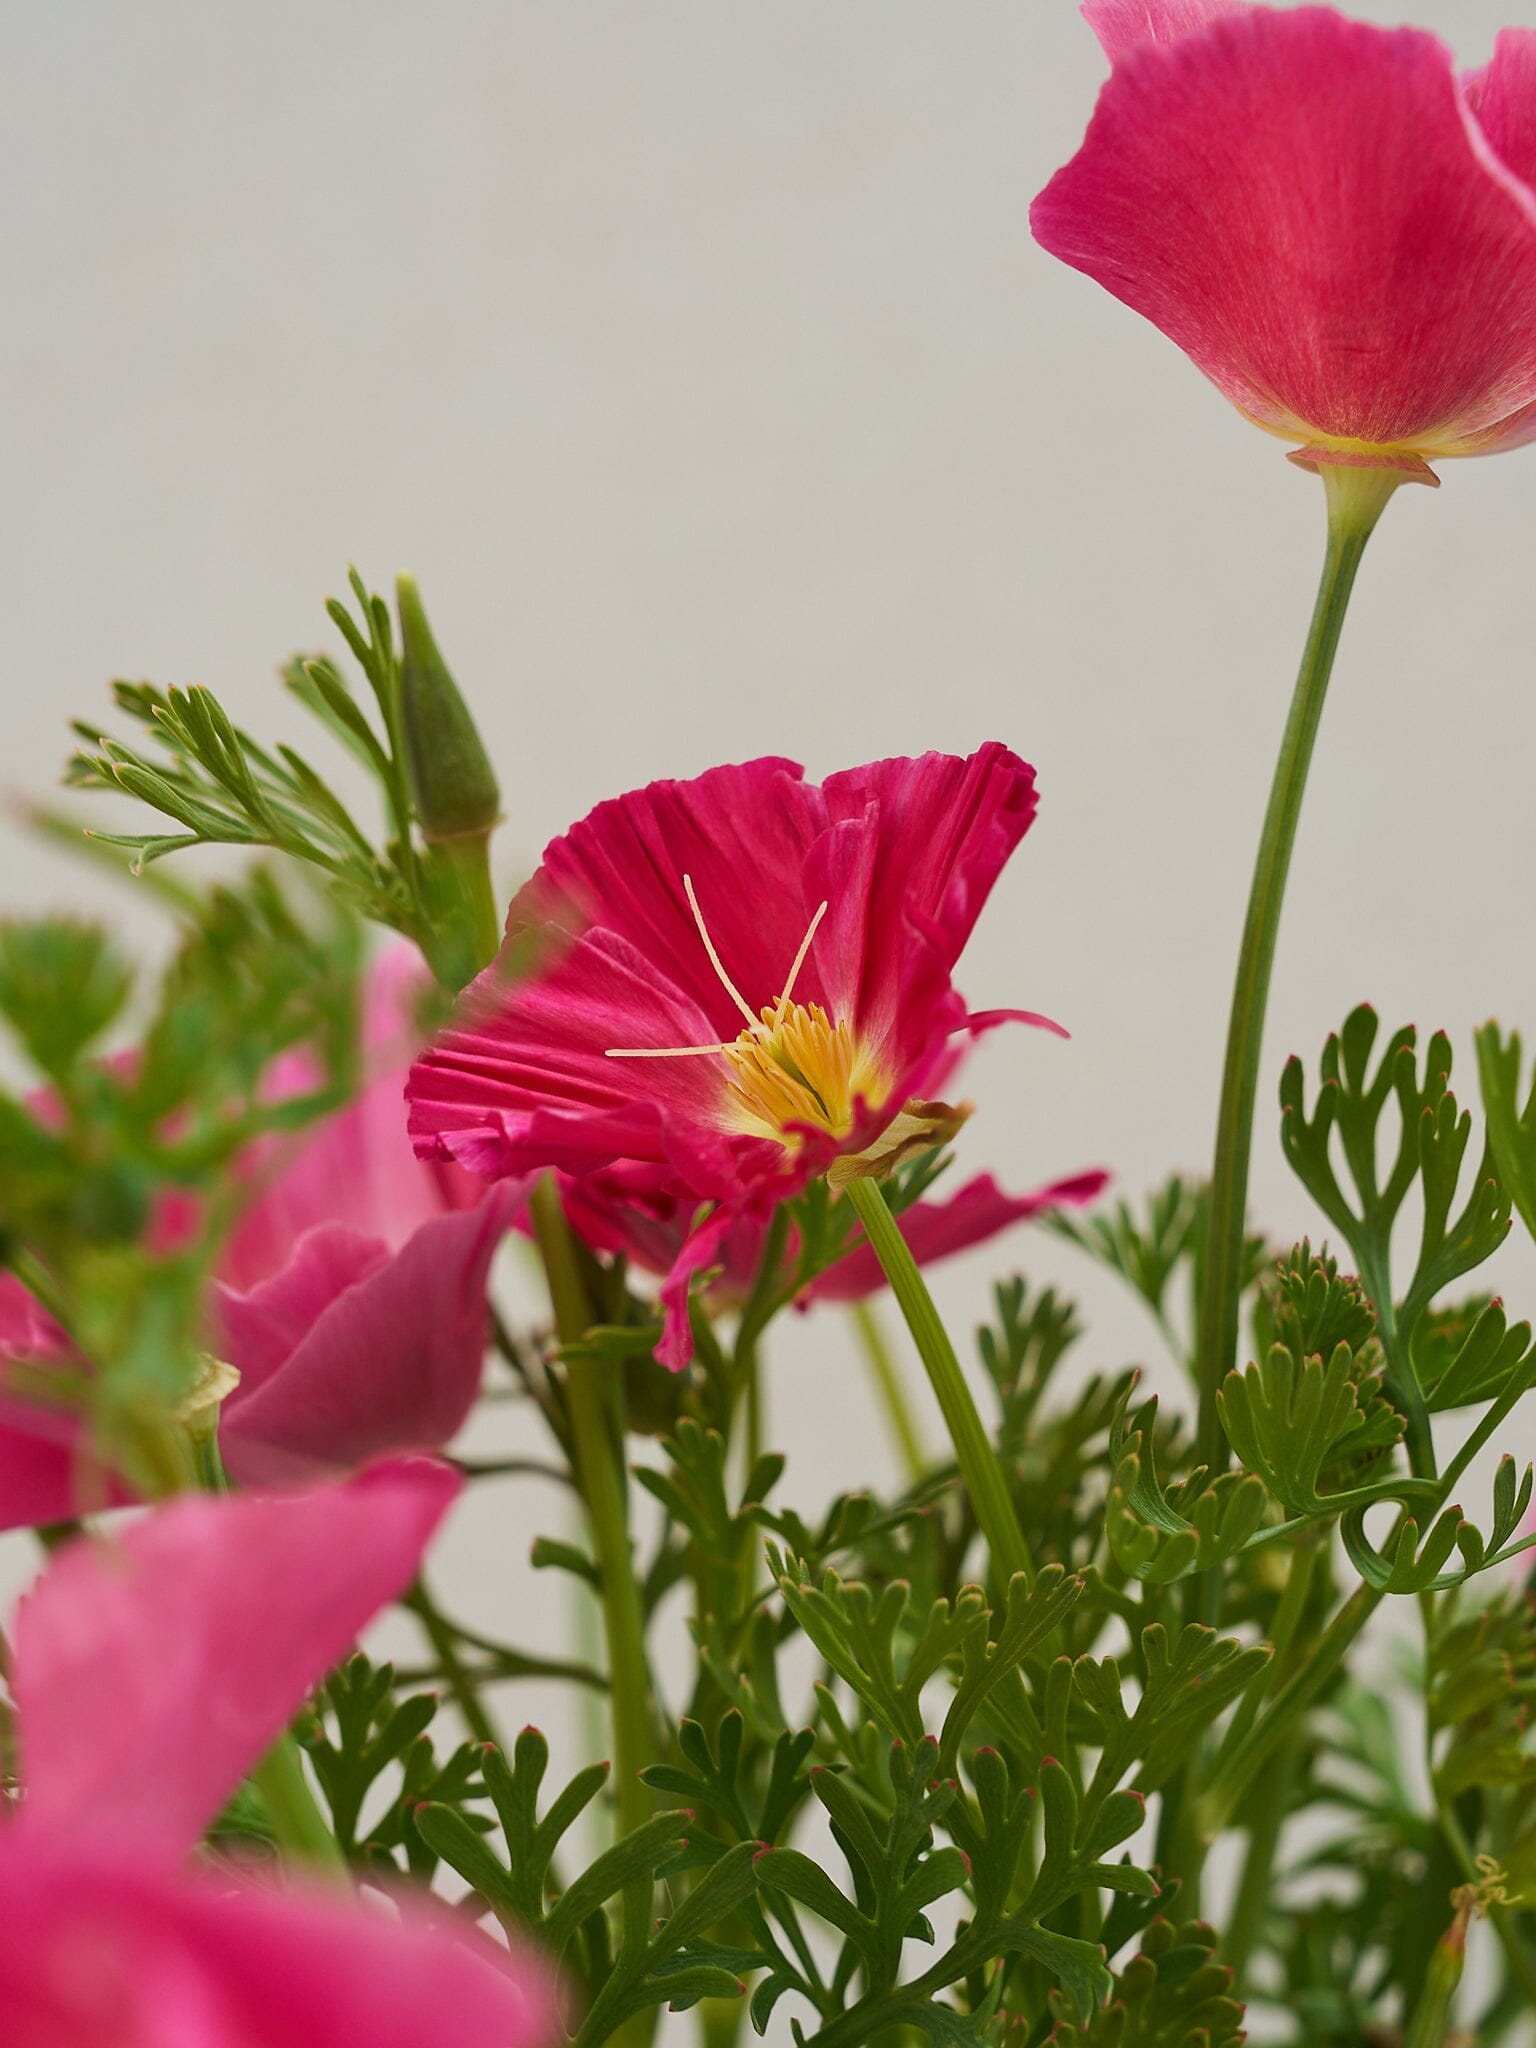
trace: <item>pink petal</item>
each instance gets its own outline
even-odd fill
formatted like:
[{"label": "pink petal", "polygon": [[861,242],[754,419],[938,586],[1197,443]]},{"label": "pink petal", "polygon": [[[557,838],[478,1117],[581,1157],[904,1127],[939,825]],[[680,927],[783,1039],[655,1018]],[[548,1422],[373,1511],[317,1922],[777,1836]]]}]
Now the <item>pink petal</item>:
[{"label": "pink petal", "polygon": [[856,820],[872,840],[862,898],[849,891],[829,910],[828,923],[857,919],[867,935],[857,987],[830,989],[839,1014],[854,1014],[867,1028],[895,1030],[909,1046],[933,1035],[928,1012],[942,983],[943,988],[1004,865],[1033,821],[1038,806],[1033,769],[1000,744],[990,743],[966,759],[938,754],[882,761],[829,777],[823,789],[832,818]]},{"label": "pink petal", "polygon": [[0,1914],[7,1936],[0,1948],[0,2040],[9,2048],[348,2048],[537,2048],[558,2038],[549,1974],[529,1955],[506,1956],[455,1937],[410,1901],[400,1915],[327,1895],[187,1882],[134,1859],[53,1851],[14,1836],[0,1847]]},{"label": "pink petal", "polygon": [[27,1836],[132,1842],[145,1854],[175,1861],[193,1846],[240,1781],[287,1726],[312,1687],[347,1652],[362,1627],[415,1578],[427,1543],[458,1489],[457,1476],[443,1466],[422,1461],[377,1467],[348,1485],[278,1498],[180,1498],[158,1506],[109,1540],[80,1539],[57,1556],[16,1610],[11,1673],[27,1784],[23,1823]]},{"label": "pink petal", "polygon": [[[1014,1224],[1064,1206],[1078,1206],[1094,1200],[1108,1183],[1108,1173],[1090,1170],[1022,1196],[1007,1196],[989,1173],[972,1179],[945,1200],[918,1201],[899,1218],[899,1225],[918,1265],[927,1265],[984,1242]],[[872,1249],[862,1239],[849,1253],[809,1286],[801,1301],[857,1301],[885,1287],[885,1276]]]},{"label": "pink petal", "polygon": [[[63,1404],[21,1398],[0,1391],[0,1531],[59,1522],[124,1503],[129,1497],[116,1477],[90,1450],[81,1416]],[[13,1275],[0,1273],[0,1367],[18,1364],[34,1367],[69,1363],[74,1351],[64,1331]]]},{"label": "pink petal", "polygon": [[58,1523],[129,1503],[133,1497],[116,1473],[90,1452],[80,1419],[60,1409],[16,1401],[0,1401],[0,1531]]},{"label": "pink petal", "polygon": [[1463,78],[1463,87],[1469,104],[1486,139],[1505,167],[1528,187],[1536,187],[1536,29],[1512,28],[1499,32],[1492,60],[1486,67]]},{"label": "pink petal", "polygon": [[1081,12],[1112,62],[1141,42],[1171,43],[1225,15],[1244,12],[1249,0],[1084,0]]},{"label": "pink petal", "polygon": [[[691,876],[707,928],[728,972],[754,1011],[777,998],[816,905],[803,902],[798,881],[805,850],[824,820],[820,794],[793,761],[771,757],[713,769],[691,780],[663,780],[600,805],[545,851],[542,875],[586,920],[619,934],[644,961],[665,965],[669,982],[708,1021],[703,1042],[733,1038],[744,1023],[709,960],[681,884],[684,875]],[[654,1038],[620,1043],[661,1043]]]},{"label": "pink petal", "polygon": [[0,1272],[0,1360],[40,1361],[68,1357],[72,1348],[65,1333],[32,1293],[12,1273]]},{"label": "pink petal", "polygon": [[241,1373],[240,1385],[225,1403],[219,1439],[229,1471],[245,1485],[293,1484],[335,1475],[382,1456],[440,1449],[458,1433],[478,1394],[486,1344],[489,1263],[526,1191],[519,1182],[494,1187],[478,1208],[425,1222],[392,1258],[382,1245],[330,1226],[309,1233],[286,1271],[244,1296],[217,1288],[226,1359]]},{"label": "pink petal", "polygon": [[1469,112],[1443,45],[1427,34],[1350,22],[1324,8],[1242,11],[1167,45],[1143,42],[1123,52],[1102,92],[1084,146],[1035,203],[1030,220],[1041,244],[1161,327],[1243,411],[1280,434],[1325,444],[1421,457],[1472,452],[1536,396],[1536,200],[1498,161]]},{"label": "pink petal", "polygon": [[569,946],[548,973],[525,982],[495,1004],[495,969],[468,992],[465,1024],[444,1034],[413,1067],[407,1090],[411,1133],[420,1152],[453,1158],[473,1171],[516,1172],[547,1164],[583,1172],[625,1157],[676,1165],[703,1191],[737,1186],[736,1153],[746,1141],[729,1138],[720,1127],[725,1074],[718,1058],[614,1059],[609,1050],[721,1043],[721,1022],[705,1014],[668,976],[673,963],[653,964],[620,934],[598,928]]},{"label": "pink petal", "polygon": [[682,1371],[691,1361],[694,1347],[689,1308],[691,1288],[695,1275],[721,1260],[728,1237],[738,1220],[724,1204],[691,1231],[680,1248],[659,1292],[664,1314],[663,1332],[654,1354],[659,1362],[674,1372]]},{"label": "pink petal", "polygon": [[299,1145],[283,1142],[266,1150],[257,1167],[261,1191],[239,1220],[220,1258],[220,1274],[229,1285],[245,1290],[282,1269],[300,1238],[322,1224],[340,1224],[395,1249],[426,1218],[442,1214],[447,1206],[433,1170],[415,1159],[406,1128],[403,1070],[367,1085],[353,1102],[323,1121]]}]

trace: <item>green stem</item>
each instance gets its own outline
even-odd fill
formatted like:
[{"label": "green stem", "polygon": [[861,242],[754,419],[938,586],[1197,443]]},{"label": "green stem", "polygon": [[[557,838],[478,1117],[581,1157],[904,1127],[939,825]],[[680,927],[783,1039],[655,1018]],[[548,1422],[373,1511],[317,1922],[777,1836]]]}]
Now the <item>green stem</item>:
[{"label": "green stem", "polygon": [[867,1301],[855,1302],[851,1312],[908,1482],[915,1485],[922,1479],[928,1466],[918,1432],[895,1361],[876,1313]]},{"label": "green stem", "polygon": [[[622,1435],[615,1427],[605,1382],[611,1370],[575,1351],[591,1322],[574,1244],[554,1180],[546,1177],[535,1188],[529,1202],[534,1231],[547,1274],[558,1339],[566,1350],[565,1377],[577,1476],[586,1504],[599,1574],[609,1668],[617,1832],[625,1836],[650,1817],[652,1801],[638,1774],[655,1760],[642,1610],[629,1533]],[[626,1949],[647,1939],[652,1887],[647,1878],[625,1888],[624,1921]]]},{"label": "green stem", "polygon": [[473,1738],[480,1743],[500,1746],[500,1736],[478,1696],[477,1683],[460,1655],[458,1639],[453,1628],[431,1598],[424,1581],[419,1581],[400,1603],[417,1617],[437,1656],[442,1673],[461,1717]]},{"label": "green stem", "polygon": [[346,1873],[346,1862],[332,1832],[323,1822],[303,1769],[300,1749],[291,1734],[284,1734],[251,1773],[285,1859],[295,1865],[306,1865],[337,1873]]},{"label": "green stem", "polygon": [[1288,1727],[1308,1708],[1338,1668],[1348,1650],[1384,1596],[1384,1590],[1362,1583],[1336,1613],[1308,1660],[1274,1696],[1266,1713],[1232,1752],[1219,1759],[1200,1802],[1204,1839],[1209,1840],[1224,1825],[1249,1782],[1287,1733]]},{"label": "green stem", "polygon": [[987,1435],[947,1333],[905,1239],[879,1185],[871,1179],[853,1179],[845,1191],[903,1313],[938,1400],[971,1504],[990,1548],[994,1569],[1004,1585],[1020,1572],[1033,1584],[1033,1561],[1000,1464]]},{"label": "green stem", "polygon": [[1215,1404],[1218,1388],[1235,1361],[1251,1141],[1263,1028],[1284,891],[1313,746],[1352,588],[1365,546],[1400,477],[1395,471],[1329,465],[1323,467],[1328,513],[1328,543],[1320,587],[1277,762],[1261,836],[1241,943],[1230,1017],[1209,1199],[1209,1214],[1198,1332],[1200,1407],[1197,1460],[1217,1472],[1226,1466],[1225,1448]]},{"label": "green stem", "polygon": [[1275,1879],[1274,1864],[1283,1826],[1289,1810],[1292,1787],[1301,1748],[1301,1730],[1298,1725],[1276,1756],[1256,1796],[1242,1873],[1231,1917],[1222,1939],[1222,1959],[1234,1972],[1234,1991],[1240,1996],[1248,1962],[1271,1906]]}]

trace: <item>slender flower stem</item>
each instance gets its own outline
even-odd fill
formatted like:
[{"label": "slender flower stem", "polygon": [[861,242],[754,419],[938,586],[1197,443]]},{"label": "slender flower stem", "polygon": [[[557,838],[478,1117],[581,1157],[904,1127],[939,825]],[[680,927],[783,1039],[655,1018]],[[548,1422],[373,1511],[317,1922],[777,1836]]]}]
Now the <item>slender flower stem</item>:
[{"label": "slender flower stem", "polygon": [[[567,1351],[565,1376],[578,1479],[586,1502],[600,1581],[609,1668],[617,1829],[621,1837],[651,1817],[651,1799],[639,1775],[654,1759],[650,1705],[651,1689],[645,1651],[643,1619],[629,1533],[622,1437],[615,1429],[605,1382],[609,1369]],[[534,1232],[545,1267],[559,1340],[567,1348],[578,1345],[591,1320],[572,1238],[553,1178],[544,1178],[529,1199]],[[651,1893],[648,1879],[625,1891],[625,1944],[646,1939]]]},{"label": "slender flower stem", "polygon": [[923,1478],[927,1464],[921,1441],[896,1364],[877,1315],[868,1302],[860,1301],[853,1305],[852,1316],[866,1355],[877,1390],[908,1481],[914,1485]]},{"label": "slender flower stem", "polygon": [[991,1552],[994,1569],[1004,1585],[1020,1572],[1033,1584],[1033,1562],[1003,1472],[988,1437],[946,1331],[906,1241],[877,1182],[855,1178],[844,1190],[901,1308],[940,1405],[967,1492]]},{"label": "slender flower stem", "polygon": [[1199,1420],[1197,1458],[1215,1471],[1227,1462],[1215,1401],[1222,1381],[1235,1362],[1252,1129],[1265,1014],[1284,892],[1308,770],[1347,607],[1365,545],[1400,477],[1390,470],[1324,465],[1328,518],[1327,550],[1318,595],[1275,770],[1251,887],[1232,1000],[1212,1173],[1198,1336]]},{"label": "slender flower stem", "polygon": [[496,1727],[478,1696],[477,1683],[460,1653],[458,1638],[451,1624],[436,1606],[422,1579],[399,1603],[416,1616],[438,1658],[440,1667],[459,1712],[471,1736],[479,1743],[499,1744],[500,1740]]}]

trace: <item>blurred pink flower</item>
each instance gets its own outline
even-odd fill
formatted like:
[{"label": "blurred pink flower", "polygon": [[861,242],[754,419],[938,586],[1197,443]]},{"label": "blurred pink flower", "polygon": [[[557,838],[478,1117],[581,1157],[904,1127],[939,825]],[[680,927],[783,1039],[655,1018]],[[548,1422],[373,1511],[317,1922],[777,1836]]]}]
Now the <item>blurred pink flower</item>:
[{"label": "blurred pink flower", "polygon": [[[388,1062],[346,1107],[294,1138],[263,1138],[234,1163],[233,1174],[257,1190],[221,1257],[210,1299],[209,1347],[241,1374],[222,1407],[220,1440],[231,1473],[245,1484],[291,1484],[339,1474],[382,1456],[440,1449],[458,1432],[478,1394],[487,1334],[486,1289],[490,1262],[524,1195],[522,1184],[488,1185],[455,1167],[417,1160],[405,1129],[404,1081],[420,1037],[413,1010],[428,978],[411,948],[394,948],[377,963],[366,984],[363,1031],[365,1059]],[[126,1498],[91,1453],[78,1405],[46,1403],[46,1376],[33,1371],[0,1398],[0,1528],[61,1520]],[[74,1358],[68,1339],[17,1281],[0,1275],[0,1363],[67,1368]],[[276,1063],[270,1082],[274,1100],[316,1086],[321,1076],[310,1054],[299,1049]]]},{"label": "blurred pink flower", "polygon": [[997,875],[1035,815],[1034,771],[995,743],[965,760],[936,754],[881,762],[808,784],[795,764],[771,758],[713,770],[691,781],[661,781],[600,806],[547,849],[541,869],[510,909],[509,939],[545,932],[551,942],[543,964],[510,986],[493,967],[467,993],[456,1022],[415,1064],[407,1091],[418,1151],[492,1177],[552,1166],[578,1178],[626,1162],[656,1170],[661,1193],[718,1206],[682,1240],[661,1292],[667,1321],[658,1355],[677,1368],[689,1357],[688,1278],[717,1259],[732,1231],[835,1165],[858,1171],[926,1142],[932,1095],[955,1066],[954,1037],[1027,1012],[971,1014],[950,977]]},{"label": "blurred pink flower", "polygon": [[218,1282],[214,1289],[218,1355],[241,1374],[223,1405],[219,1442],[229,1472],[245,1484],[287,1484],[348,1470],[381,1455],[440,1449],[459,1431],[478,1395],[487,1340],[487,1277],[492,1256],[525,1195],[522,1183],[505,1183],[490,1190],[477,1208],[429,1218],[392,1254],[385,1242],[333,1223],[308,1229],[281,1271],[244,1293]]},{"label": "blurred pink flower", "polygon": [[375,1911],[338,1892],[299,1887],[282,1894],[222,1877],[184,1877],[177,1872],[241,1779],[282,1733],[303,1699],[377,1611],[415,1579],[425,1547],[457,1488],[447,1469],[422,1462],[379,1467],[344,1487],[262,1500],[183,1499],[157,1508],[107,1542],[80,1540],[56,1558],[16,1612],[11,1669],[26,1792],[0,1836],[0,2042],[7,2048],[324,2048],[364,2039],[382,2048],[522,2048],[552,2035],[550,1985],[537,1963],[458,1942],[413,1902]]},{"label": "blurred pink flower", "polygon": [[1506,30],[1487,69],[1458,80],[1450,51],[1429,33],[1358,23],[1320,6],[1280,11],[1234,0],[1088,0],[1083,10],[1113,64],[1081,149],[1034,203],[1030,220],[1040,244],[1159,326],[1247,417],[1301,446],[1292,457],[1306,465],[1381,466],[1433,484],[1430,460],[1518,446],[1536,433],[1536,31]]}]

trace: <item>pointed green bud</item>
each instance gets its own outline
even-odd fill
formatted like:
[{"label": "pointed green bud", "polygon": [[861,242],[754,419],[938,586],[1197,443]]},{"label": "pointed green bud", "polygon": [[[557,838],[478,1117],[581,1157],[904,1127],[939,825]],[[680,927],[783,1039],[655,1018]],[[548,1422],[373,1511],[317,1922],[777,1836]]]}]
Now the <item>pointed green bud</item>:
[{"label": "pointed green bud", "polygon": [[414,579],[401,573],[396,588],[402,642],[401,693],[406,765],[415,815],[428,842],[487,835],[499,819],[499,793],[495,776],[475,725],[432,634]]}]

